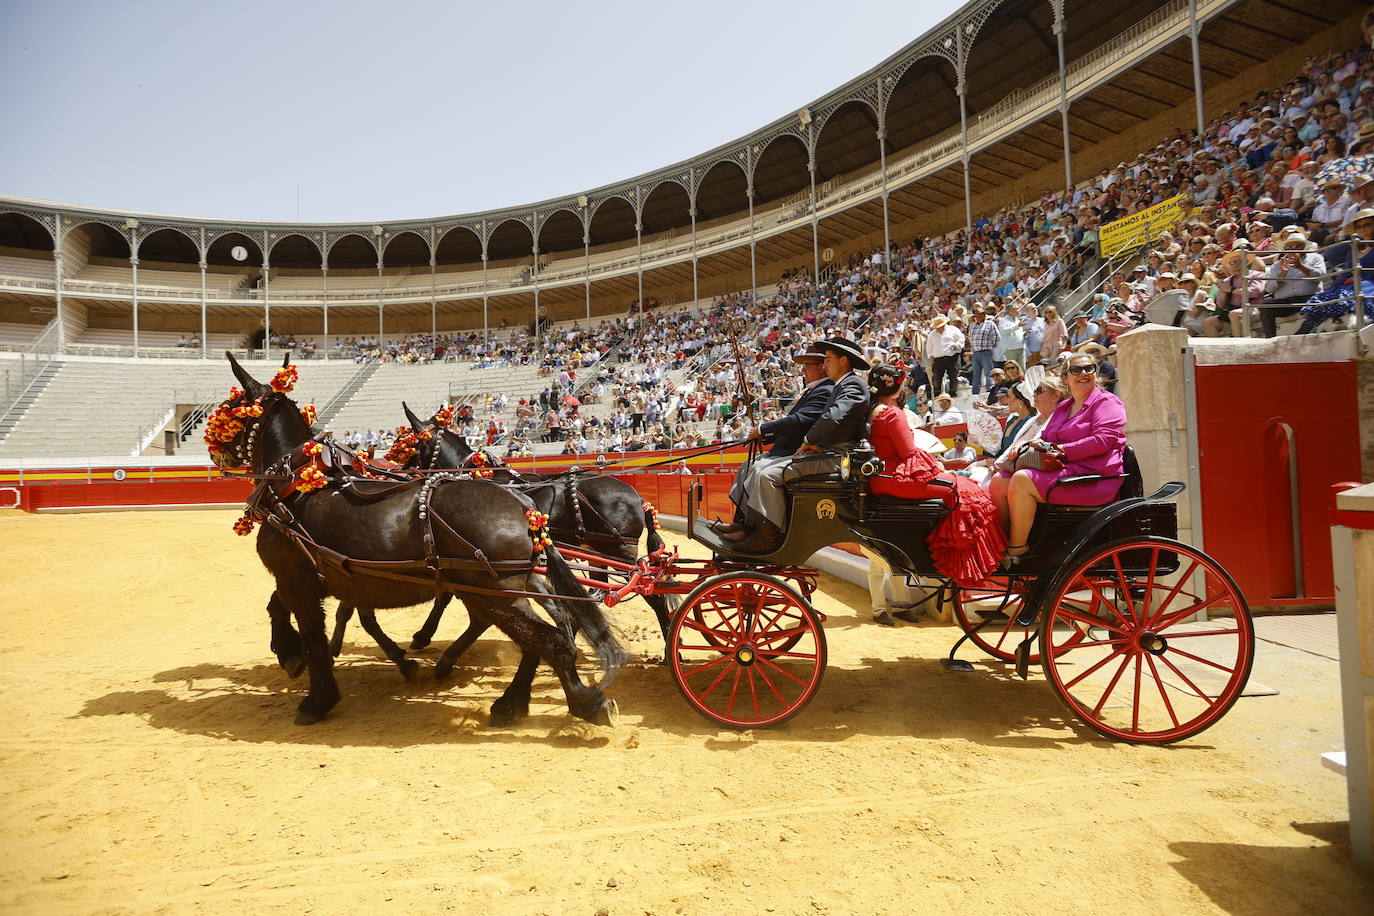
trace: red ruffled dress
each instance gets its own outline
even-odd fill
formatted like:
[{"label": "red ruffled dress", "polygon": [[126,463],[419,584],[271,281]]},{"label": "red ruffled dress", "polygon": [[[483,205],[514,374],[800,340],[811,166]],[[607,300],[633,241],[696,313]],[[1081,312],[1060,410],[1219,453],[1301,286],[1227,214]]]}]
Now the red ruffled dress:
[{"label": "red ruffled dress", "polygon": [[[907,499],[942,499],[950,511],[928,536],[927,545],[936,569],[961,585],[972,585],[997,570],[1006,547],[1006,541],[997,517],[996,507],[987,493],[969,478],[946,472],[932,455],[917,448],[903,411],[891,406],[883,406],[873,418],[869,438],[884,466],[884,475],[870,479],[870,489],[873,493]],[[929,483],[935,477],[954,483],[954,490]]]}]

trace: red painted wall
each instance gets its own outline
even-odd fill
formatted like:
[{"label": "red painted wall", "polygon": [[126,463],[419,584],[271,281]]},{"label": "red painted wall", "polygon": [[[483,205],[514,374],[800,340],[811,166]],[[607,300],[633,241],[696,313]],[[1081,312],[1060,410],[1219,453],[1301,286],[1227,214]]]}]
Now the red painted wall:
[{"label": "red painted wall", "polygon": [[1203,535],[1206,550],[1231,573],[1252,605],[1293,603],[1296,599],[1296,570],[1293,555],[1289,446],[1283,423],[1292,429],[1296,448],[1304,588],[1307,601],[1331,601],[1334,595],[1327,510],[1331,483],[1361,478],[1355,367],[1353,362],[1197,367],[1196,374]]}]

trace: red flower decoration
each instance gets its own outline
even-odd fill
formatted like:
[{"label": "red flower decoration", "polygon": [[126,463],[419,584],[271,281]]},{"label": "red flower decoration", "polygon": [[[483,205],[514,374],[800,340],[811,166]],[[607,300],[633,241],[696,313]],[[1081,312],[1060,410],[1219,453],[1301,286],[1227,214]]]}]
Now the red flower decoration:
[{"label": "red flower decoration", "polygon": [[233,529],[235,533],[241,536],[247,536],[251,534],[254,529],[255,520],[246,513],[233,523]]},{"label": "red flower decoration", "polygon": [[298,492],[308,493],[326,486],[330,482],[320,469],[312,464],[308,466],[297,475],[296,482],[296,488]]},{"label": "red flower decoration", "polygon": [[307,404],[300,408],[302,417],[308,426],[313,426],[317,420],[318,414],[317,407],[313,404]]},{"label": "red flower decoration", "polygon": [[278,371],[269,384],[273,390],[283,393],[288,393],[293,390],[298,379],[297,366],[291,364]]}]

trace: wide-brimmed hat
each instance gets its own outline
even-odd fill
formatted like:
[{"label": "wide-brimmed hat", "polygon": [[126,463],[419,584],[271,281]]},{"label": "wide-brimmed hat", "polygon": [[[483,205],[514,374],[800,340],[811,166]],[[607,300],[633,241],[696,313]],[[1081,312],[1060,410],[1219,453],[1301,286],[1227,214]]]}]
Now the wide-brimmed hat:
[{"label": "wide-brimmed hat", "polygon": [[853,342],[845,338],[835,337],[823,341],[817,344],[822,350],[832,352],[842,356],[848,357],[851,369],[858,370],[866,370],[870,368],[869,363],[865,360],[859,347]]},{"label": "wide-brimmed hat", "polygon": [[821,342],[812,342],[806,350],[796,353],[792,358],[794,363],[803,364],[814,361],[820,361],[824,359],[825,352],[821,347]]},{"label": "wide-brimmed hat", "polygon": [[933,329],[937,329],[945,327],[948,322],[947,317],[942,314],[934,317],[931,324]]},{"label": "wide-brimmed hat", "polygon": [[1367,219],[1374,219],[1374,208],[1363,208],[1356,212],[1347,220],[1347,224],[1352,224],[1359,221]]},{"label": "wide-brimmed hat", "polygon": [[1077,350],[1081,353],[1096,356],[1100,358],[1108,354],[1108,349],[1099,343],[1090,341],[1080,345]]},{"label": "wide-brimmed hat", "polygon": [[941,393],[932,400],[936,403],[946,402],[953,403],[953,397],[947,393]]}]

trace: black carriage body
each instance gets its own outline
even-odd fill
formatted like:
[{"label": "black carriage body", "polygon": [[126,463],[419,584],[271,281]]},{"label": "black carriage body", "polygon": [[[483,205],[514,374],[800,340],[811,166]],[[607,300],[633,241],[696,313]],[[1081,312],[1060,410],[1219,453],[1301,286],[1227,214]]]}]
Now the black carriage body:
[{"label": "black carriage body", "polygon": [[[873,494],[863,476],[834,473],[803,477],[787,483],[789,516],[782,545],[768,555],[736,554],[704,524],[693,525],[693,536],[723,556],[745,564],[802,566],[819,549],[838,543],[856,542],[878,553],[894,570],[911,576],[943,578],[932,562],[927,545],[928,536],[947,514],[942,500],[912,500]],[[1098,545],[1126,537],[1154,535],[1173,539],[1177,536],[1177,505],[1170,500],[1184,488],[1181,484],[1169,484],[1150,496],[1143,496],[1136,462],[1128,460],[1129,473],[1122,489],[1122,498],[1104,506],[1043,505],[1039,509],[1028,541],[1030,550],[1017,565],[1017,576],[1049,583],[1078,555]],[[1149,555],[1144,551],[1122,555],[1126,574],[1148,574]],[[1156,558],[1154,574],[1166,575],[1178,569],[1178,558],[1167,551]],[[866,454],[852,453],[851,467],[864,468]]]}]

